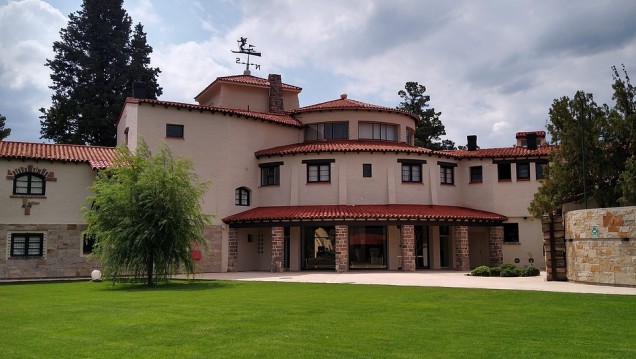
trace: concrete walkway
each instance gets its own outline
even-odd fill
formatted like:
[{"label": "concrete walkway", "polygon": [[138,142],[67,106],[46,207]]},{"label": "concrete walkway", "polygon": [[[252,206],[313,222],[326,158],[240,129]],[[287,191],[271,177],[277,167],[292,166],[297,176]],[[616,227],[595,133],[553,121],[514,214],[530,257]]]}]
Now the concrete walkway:
[{"label": "concrete walkway", "polygon": [[346,273],[324,272],[285,272],[281,273],[257,272],[207,273],[197,274],[194,279],[219,280],[262,281],[320,283],[366,284],[385,285],[443,287],[521,290],[604,294],[636,295],[636,288],[583,284],[579,283],[546,281],[546,273],[542,272],[539,277],[516,277],[512,278],[492,277],[478,277],[468,276],[467,272],[447,271],[388,272],[377,271],[369,272],[352,271]]}]

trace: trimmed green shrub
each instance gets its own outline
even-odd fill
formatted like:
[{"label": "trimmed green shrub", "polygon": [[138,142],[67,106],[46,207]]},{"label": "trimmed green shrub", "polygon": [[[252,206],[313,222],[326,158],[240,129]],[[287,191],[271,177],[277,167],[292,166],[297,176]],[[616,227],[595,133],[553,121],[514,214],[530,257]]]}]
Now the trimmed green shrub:
[{"label": "trimmed green shrub", "polygon": [[534,276],[538,276],[540,275],[540,271],[538,268],[531,266],[527,266],[522,269],[522,276],[527,277]]},{"label": "trimmed green shrub", "polygon": [[494,267],[490,268],[490,275],[493,277],[499,277],[500,275],[501,268],[498,266],[496,267]]},{"label": "trimmed green shrub", "polygon": [[490,268],[487,266],[479,266],[471,271],[471,275],[474,276],[482,276],[487,277],[491,276]]},{"label": "trimmed green shrub", "polygon": [[516,265],[512,264],[503,264],[500,268],[500,276],[503,277],[517,277],[521,275],[521,269],[519,269]]}]

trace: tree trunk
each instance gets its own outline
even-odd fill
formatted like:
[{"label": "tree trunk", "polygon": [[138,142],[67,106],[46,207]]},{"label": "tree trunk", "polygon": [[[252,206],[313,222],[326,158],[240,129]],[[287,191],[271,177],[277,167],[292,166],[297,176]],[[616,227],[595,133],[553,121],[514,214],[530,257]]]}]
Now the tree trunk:
[{"label": "tree trunk", "polygon": [[147,260],[147,285],[152,286],[154,285],[153,280],[153,258],[152,254],[150,254]]}]

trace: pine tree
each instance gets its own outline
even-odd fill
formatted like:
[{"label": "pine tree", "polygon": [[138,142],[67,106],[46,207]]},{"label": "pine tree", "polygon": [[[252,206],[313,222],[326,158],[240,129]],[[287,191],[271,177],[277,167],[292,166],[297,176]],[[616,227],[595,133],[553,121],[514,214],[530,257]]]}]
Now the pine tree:
[{"label": "pine tree", "polygon": [[46,64],[52,71],[53,90],[52,105],[48,110],[41,108],[41,138],[50,139],[58,143],[67,143],[112,146],[116,143],[116,132],[115,125],[126,96],[132,95],[133,81],[139,78],[147,83],[147,96],[155,98],[163,93],[157,82],[158,69],[149,67],[148,55],[152,52],[152,48],[145,43],[146,38],[141,25],[137,26],[135,34],[131,40],[131,19],[123,8],[123,0],[104,1],[94,0],[84,0],[81,11],[70,14],[68,26],[60,30],[61,40],[54,42],[53,48],[55,55],[53,60],[47,60]]},{"label": "pine tree", "polygon": [[5,128],[5,125],[6,117],[0,114],[0,141],[1,141],[10,135],[11,131],[11,129],[9,128]]}]

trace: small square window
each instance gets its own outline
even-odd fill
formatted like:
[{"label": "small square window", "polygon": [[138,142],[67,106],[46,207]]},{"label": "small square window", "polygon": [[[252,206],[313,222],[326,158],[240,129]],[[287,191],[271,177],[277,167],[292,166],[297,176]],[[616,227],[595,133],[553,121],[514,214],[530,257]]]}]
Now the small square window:
[{"label": "small square window", "polygon": [[368,178],[372,177],[372,164],[363,164],[363,177]]},{"label": "small square window", "polygon": [[447,166],[442,165],[441,167],[440,165],[440,183],[443,184],[454,184],[454,171],[453,167]]},{"label": "small square window", "polygon": [[548,164],[547,162],[536,162],[535,164],[536,178],[537,180],[542,179],[544,179],[544,174],[545,166],[549,165]]},{"label": "small square window", "polygon": [[277,166],[263,166],[261,169],[261,186],[265,186],[278,185],[280,184],[280,166],[276,165]]},{"label": "small square window", "polygon": [[510,181],[511,179],[511,164],[509,163],[501,163],[497,165],[498,167],[498,180],[501,181]]},{"label": "small square window", "polygon": [[509,243],[518,243],[519,241],[519,228],[518,223],[505,223],[503,224],[504,230],[504,242]]},{"label": "small square window", "polygon": [[184,136],[184,125],[170,124],[166,124],[166,137],[175,138],[183,138]]},{"label": "small square window", "polygon": [[416,164],[402,163],[402,182],[422,182],[422,164]]},{"label": "small square window", "polygon": [[481,183],[483,180],[483,171],[482,166],[473,166],[471,167],[470,168],[470,183]]}]

